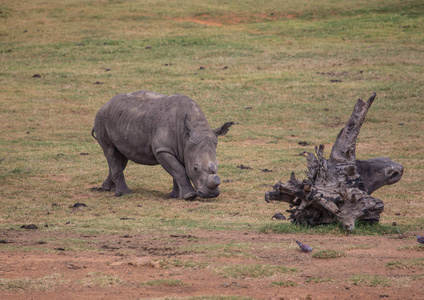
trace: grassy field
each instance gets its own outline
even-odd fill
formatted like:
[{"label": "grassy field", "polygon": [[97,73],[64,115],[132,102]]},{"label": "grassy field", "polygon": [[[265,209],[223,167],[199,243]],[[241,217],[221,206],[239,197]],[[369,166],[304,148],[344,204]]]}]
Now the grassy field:
[{"label": "grassy field", "polygon": [[[1,110],[0,175],[2,206],[0,221],[2,227],[19,226],[25,221],[56,224],[55,230],[60,230],[64,221],[74,221],[74,230],[83,230],[88,226],[94,230],[127,231],[118,224],[105,227],[117,214],[127,217],[138,213],[144,219],[130,230],[165,229],[160,219],[166,219],[173,228],[241,228],[247,225],[262,226],[270,219],[270,206],[263,203],[263,194],[278,180],[286,181],[292,170],[302,177],[306,161],[297,153],[313,150],[314,144],[327,144],[327,156],[338,132],[346,121],[358,97],[367,98],[373,91],[377,91],[377,99],[359,136],[357,154],[360,159],[386,155],[405,166],[405,175],[399,184],[383,188],[375,194],[387,203],[381,222],[392,223],[395,213],[401,214],[396,220],[400,227],[417,228],[423,225],[423,193],[420,182],[424,175],[423,133],[424,129],[424,50],[423,19],[424,7],[420,1],[343,1],[337,4],[326,1],[288,1],[283,6],[278,0],[259,7],[256,1],[208,1],[202,4],[154,1],[33,1],[29,5],[4,0],[0,7]],[[108,194],[91,192],[90,188],[100,185],[107,175],[107,165],[100,148],[90,134],[96,110],[117,93],[135,91],[145,89],[167,94],[184,93],[199,103],[213,128],[228,120],[238,122],[227,136],[221,138],[218,148],[221,178],[231,181],[223,184],[221,197],[211,201],[198,200],[196,209],[187,210],[185,202],[163,200],[173,185],[170,176],[159,167],[143,167],[131,164],[126,172],[129,185],[136,192],[133,196],[117,199]],[[70,214],[69,206],[78,201],[83,202],[91,208],[83,213]],[[240,212],[239,218],[228,218],[228,212]],[[252,170],[239,170],[239,164],[250,166]],[[299,146],[298,141],[307,141],[311,146]],[[264,168],[272,169],[272,173],[260,172]]]},{"label": "grassy field", "polygon": [[[421,185],[424,173],[424,6],[421,0],[266,1],[238,0],[176,1],[148,0],[131,1],[35,0],[29,2],[1,0],[0,8],[0,230],[19,229],[24,224],[35,224],[43,231],[57,233],[105,234],[154,233],[178,234],[199,229],[218,231],[264,231],[275,224],[270,217],[277,211],[283,212],[289,207],[281,203],[265,204],[264,195],[276,181],[287,181],[292,171],[303,179],[307,161],[299,153],[313,150],[315,145],[326,144],[326,158],[338,133],[347,120],[357,99],[367,99],[375,90],[377,97],[362,128],[357,145],[357,159],[387,156],[406,167],[403,177],[396,185],[383,187],[372,195],[385,201],[385,210],[381,217],[381,226],[390,228],[395,221],[399,232],[418,231],[424,227],[424,191]],[[97,110],[115,94],[145,89],[165,94],[182,93],[192,98],[200,105],[213,128],[227,121],[237,122],[226,136],[220,138],[217,151],[222,194],[216,199],[190,202],[165,198],[172,188],[172,179],[160,166],[150,167],[130,163],[126,171],[127,182],[134,194],[116,199],[113,194],[93,191],[107,176],[108,167],[100,147],[90,134]],[[326,230],[310,230],[318,234],[341,234],[337,226]],[[285,223],[282,228],[291,232],[305,231]],[[71,206],[78,202],[86,204],[86,208],[76,209]],[[71,248],[89,247],[71,241]],[[242,164],[251,167],[248,171],[236,167]],[[299,141],[306,141],[309,146],[299,146]]]}]

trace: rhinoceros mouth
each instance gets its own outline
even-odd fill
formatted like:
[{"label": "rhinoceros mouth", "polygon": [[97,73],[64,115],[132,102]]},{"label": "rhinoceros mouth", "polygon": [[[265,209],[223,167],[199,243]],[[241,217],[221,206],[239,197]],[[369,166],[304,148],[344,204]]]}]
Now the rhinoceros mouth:
[{"label": "rhinoceros mouth", "polygon": [[207,190],[201,189],[197,190],[197,195],[202,198],[215,198],[219,196],[220,192],[219,188],[217,188],[213,190]]}]

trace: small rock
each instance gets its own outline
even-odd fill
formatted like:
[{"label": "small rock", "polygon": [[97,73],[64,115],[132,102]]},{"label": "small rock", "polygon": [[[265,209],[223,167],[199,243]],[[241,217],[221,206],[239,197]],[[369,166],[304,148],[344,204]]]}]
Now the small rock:
[{"label": "small rock", "polygon": [[145,49],[151,49],[153,47],[149,46],[146,46]]},{"label": "small rock", "polygon": [[82,153],[78,153],[83,156],[88,155],[90,154],[85,152],[84,152],[80,152]]},{"label": "small rock", "polygon": [[205,70],[206,68],[202,66],[198,69],[201,70]]},{"label": "small rock", "polygon": [[31,77],[34,78],[40,78],[43,77],[39,74],[35,74]]},{"label": "small rock", "polygon": [[270,170],[266,168],[265,169],[261,169],[262,172],[269,173],[274,171],[272,170]]},{"label": "small rock", "polygon": [[142,258],[137,258],[127,263],[135,267],[140,267],[149,266],[155,268],[157,268],[156,263],[158,263],[160,267],[160,265],[158,262],[154,262],[152,258],[148,257],[140,257]]},{"label": "small rock", "polygon": [[271,219],[274,220],[286,220],[286,217],[280,212],[278,212],[274,214]]},{"label": "small rock", "polygon": [[74,270],[81,269],[81,267],[73,264],[69,264],[68,267],[68,269],[73,269]]},{"label": "small rock", "polygon": [[305,141],[301,141],[297,143],[301,146],[306,146],[311,145],[307,142]]},{"label": "small rock", "polygon": [[394,222],[393,221],[392,226],[397,226],[397,224],[398,223]]},{"label": "small rock", "polygon": [[121,236],[121,238],[133,238],[133,236],[129,235],[123,235],[125,236]]}]

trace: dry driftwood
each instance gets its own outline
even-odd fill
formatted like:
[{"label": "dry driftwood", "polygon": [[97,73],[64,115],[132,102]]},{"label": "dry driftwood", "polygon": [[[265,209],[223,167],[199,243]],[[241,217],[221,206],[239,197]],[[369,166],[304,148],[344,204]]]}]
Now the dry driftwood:
[{"label": "dry driftwood", "polygon": [[292,209],[286,211],[291,213],[289,219],[294,223],[313,226],[341,221],[344,228],[349,231],[354,230],[356,220],[360,220],[372,222],[378,222],[381,214],[385,208],[382,200],[372,197],[371,193],[382,186],[395,183],[401,179],[403,172],[403,166],[386,157],[382,157],[366,160],[356,160],[355,154],[357,137],[366,115],[377,94],[373,93],[366,103],[362,99],[358,100],[346,125],[340,132],[334,144],[328,160],[324,158],[324,145],[315,148],[316,155],[307,152],[307,178],[302,181],[298,180],[293,172],[289,181],[285,183],[280,182],[275,185],[273,190],[265,194],[265,201],[274,200],[288,202]]}]

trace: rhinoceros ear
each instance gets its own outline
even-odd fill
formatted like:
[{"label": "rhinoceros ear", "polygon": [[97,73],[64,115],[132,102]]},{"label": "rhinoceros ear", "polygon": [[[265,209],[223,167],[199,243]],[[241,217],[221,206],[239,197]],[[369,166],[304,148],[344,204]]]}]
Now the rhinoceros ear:
[{"label": "rhinoceros ear", "polygon": [[188,119],[188,117],[186,114],[184,121],[185,131],[189,134],[194,133],[195,131],[194,127],[191,124]]},{"label": "rhinoceros ear", "polygon": [[222,126],[212,130],[215,134],[217,136],[222,136],[226,134],[229,130],[230,127],[236,123],[232,122],[227,122],[222,125]]},{"label": "rhinoceros ear", "polygon": [[188,119],[188,117],[186,114],[184,122],[185,130],[185,134],[187,134],[190,142],[194,144],[198,144],[200,140],[195,128],[192,125]]}]

